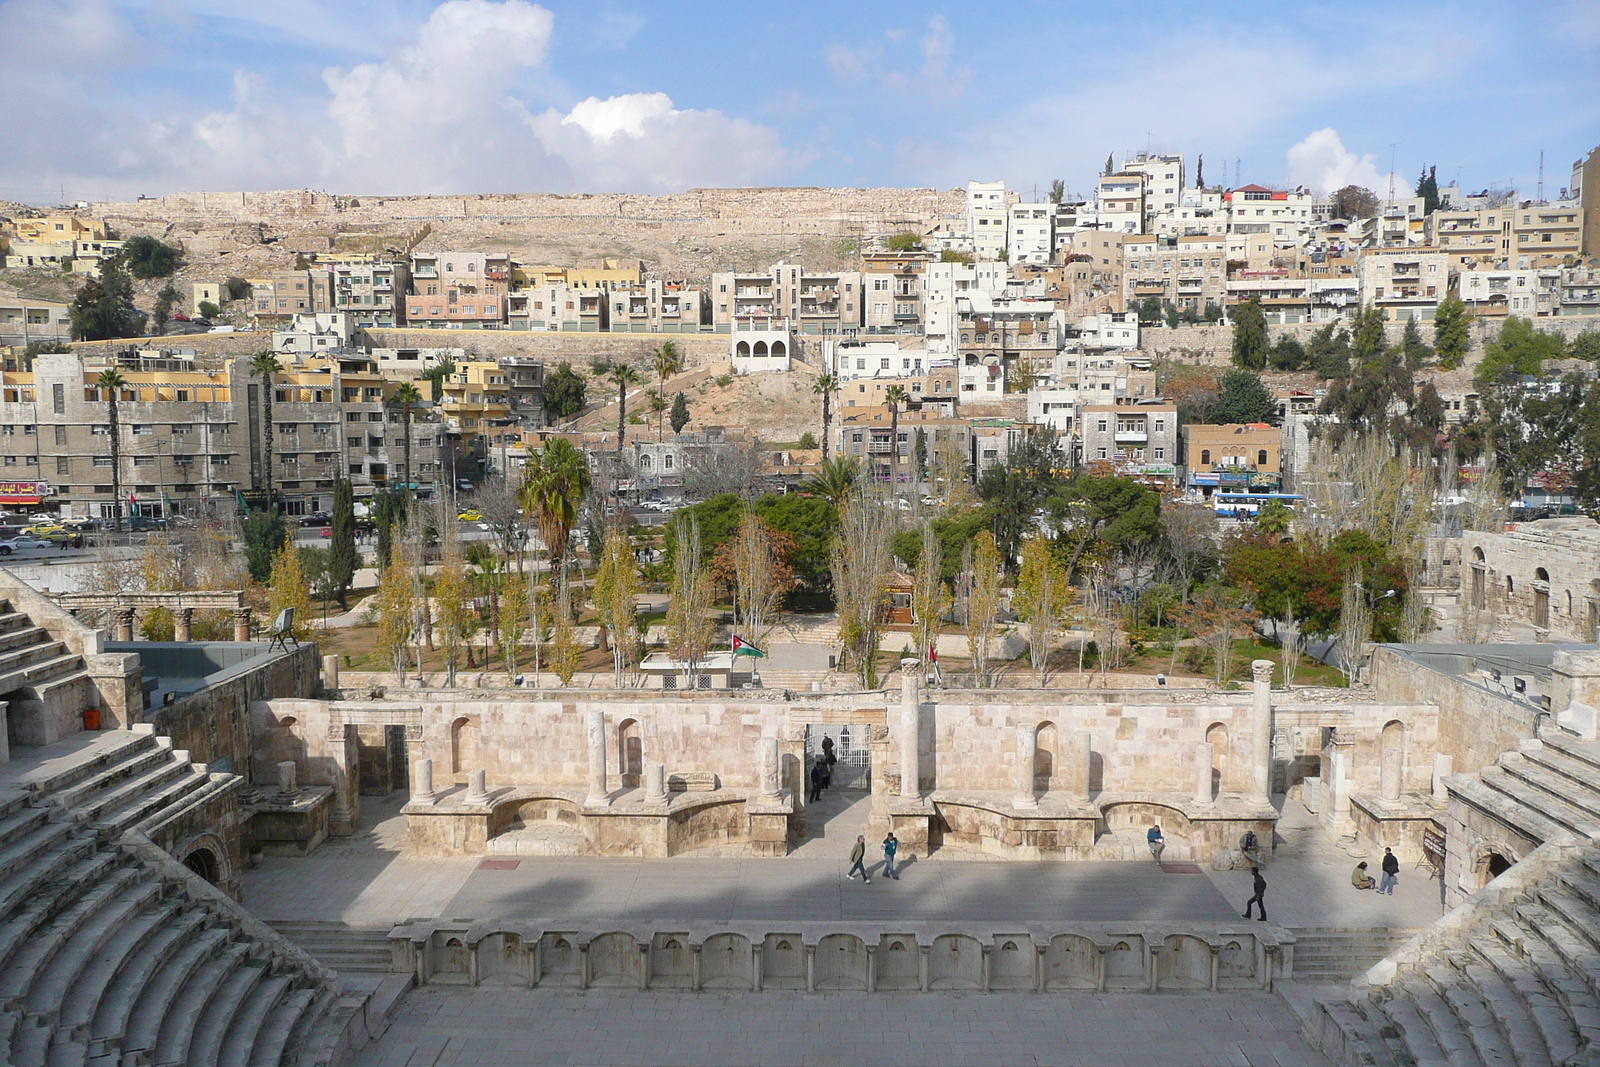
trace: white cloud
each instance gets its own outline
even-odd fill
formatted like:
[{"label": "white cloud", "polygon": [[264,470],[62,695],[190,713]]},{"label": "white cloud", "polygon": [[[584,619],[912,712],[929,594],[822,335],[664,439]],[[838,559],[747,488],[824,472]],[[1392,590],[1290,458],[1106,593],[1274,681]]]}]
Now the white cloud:
[{"label": "white cloud", "polygon": [[1377,191],[1387,179],[1377,171],[1373,155],[1359,155],[1346,149],[1336,130],[1331,127],[1315,131],[1286,151],[1290,183],[1306,186],[1318,194],[1326,194],[1350,184]]},{"label": "white cloud", "polygon": [[527,0],[446,0],[404,42],[380,60],[324,69],[321,85],[280,87],[264,71],[236,70],[229,104],[205,110],[114,92],[110,77],[127,58],[145,56],[161,41],[160,25],[147,20],[140,35],[103,0],[8,0],[0,3],[0,39],[24,44],[0,69],[0,144],[0,190],[29,199],[51,201],[62,183],[77,197],[194,189],[316,187],[363,193],[460,192],[492,189],[669,191],[694,185],[731,184],[780,178],[794,165],[772,128],[711,110],[678,109],[664,92],[585,99],[564,111],[549,102],[565,93],[545,69],[556,20],[548,10]]},{"label": "white cloud", "polygon": [[921,75],[924,84],[935,98],[951,99],[963,95],[970,80],[970,69],[964,68],[950,71],[950,61],[955,49],[955,39],[944,16],[936,15],[929,20],[927,33],[921,41],[924,59]]}]

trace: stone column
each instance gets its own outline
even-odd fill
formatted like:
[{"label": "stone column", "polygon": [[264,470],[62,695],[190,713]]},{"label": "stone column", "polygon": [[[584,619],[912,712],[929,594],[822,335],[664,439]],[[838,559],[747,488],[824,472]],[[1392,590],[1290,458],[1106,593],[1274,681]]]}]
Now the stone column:
[{"label": "stone column", "polygon": [[433,784],[433,763],[431,759],[424,758],[416,761],[413,767],[413,775],[414,779],[411,798],[412,802],[432,804],[436,797]]},{"label": "stone column", "polygon": [[339,690],[339,674],[340,670],[339,657],[336,653],[322,656],[322,684],[324,689],[331,690]]},{"label": "stone column", "polygon": [[1086,801],[1090,798],[1091,769],[1092,763],[1092,739],[1089,731],[1075,731],[1072,736],[1072,755],[1073,793],[1076,798]]},{"label": "stone column", "polygon": [[175,642],[190,642],[194,608],[180,607],[175,611]]},{"label": "stone column", "polygon": [[114,640],[124,642],[133,640],[133,631],[135,616],[135,608],[117,608],[112,611],[114,623]]},{"label": "stone column", "polygon": [[1382,801],[1388,803],[1399,803],[1402,781],[1402,750],[1399,744],[1391,744],[1382,746],[1380,770],[1380,796]]},{"label": "stone column", "polygon": [[776,737],[761,738],[759,749],[760,757],[758,769],[761,797],[775,800],[781,795],[779,783],[779,743]]},{"label": "stone column", "polygon": [[1432,798],[1435,803],[1448,803],[1448,790],[1444,780],[1453,773],[1453,758],[1446,754],[1435,754],[1434,761],[1432,783]]},{"label": "stone column", "polygon": [[607,778],[605,717],[603,710],[593,710],[588,713],[586,733],[589,765],[588,789],[585,804],[609,805]]},{"label": "stone column", "polygon": [[663,762],[652,762],[646,765],[645,788],[646,800],[656,802],[663,801],[667,797],[665,769]]},{"label": "stone column", "polygon": [[486,771],[482,769],[469,771],[467,793],[464,799],[466,803],[475,804],[483,804],[488,802],[490,798],[486,786]]},{"label": "stone column", "polygon": [[903,671],[900,735],[901,755],[901,798],[909,800],[920,800],[920,708],[917,677],[913,671]]},{"label": "stone column", "polygon": [[1030,810],[1037,809],[1038,804],[1034,791],[1034,768],[1036,752],[1036,732],[1032,723],[1017,723],[1016,728],[1016,757],[1015,772],[1016,792],[1013,802],[1013,808]]},{"label": "stone column", "polygon": [[292,798],[298,794],[297,777],[297,765],[293,760],[277,762],[278,790],[281,795]]},{"label": "stone column", "polygon": [[1270,685],[1274,663],[1269,660],[1254,660],[1252,664],[1253,688],[1252,715],[1252,801],[1261,804],[1270,803],[1271,769],[1271,738],[1272,714]]},{"label": "stone column", "polygon": [[252,640],[251,629],[251,609],[247,607],[233,609],[232,613],[234,621],[234,641],[239,642],[248,642]]},{"label": "stone column", "polygon": [[1213,745],[1207,741],[1196,745],[1195,766],[1194,803],[1208,806],[1213,803]]}]

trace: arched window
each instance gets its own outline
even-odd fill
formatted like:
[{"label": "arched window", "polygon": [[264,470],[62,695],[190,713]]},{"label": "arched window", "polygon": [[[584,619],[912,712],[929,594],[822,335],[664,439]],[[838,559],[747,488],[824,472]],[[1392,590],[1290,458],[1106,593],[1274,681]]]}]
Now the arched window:
[{"label": "arched window", "polygon": [[737,356],[746,357],[750,355],[750,347],[747,341],[741,341],[737,343],[736,352]]},{"label": "arched window", "polygon": [[1265,448],[1258,450],[1258,457],[1257,462],[1259,466],[1264,466],[1268,464],[1268,452]]},{"label": "arched window", "polygon": [[1548,573],[1545,568],[1541,567],[1536,569],[1535,578],[1540,581],[1549,582],[1549,577]]},{"label": "arched window", "polygon": [[461,717],[454,721],[451,728],[451,769],[453,775],[463,775],[478,766],[478,734],[477,725],[471,718]]},{"label": "arched window", "polygon": [[772,356],[779,357],[785,355],[785,344],[781,341],[776,341],[772,343],[771,352]]},{"label": "arched window", "polygon": [[1480,547],[1474,547],[1473,552],[1473,557],[1474,561],[1481,563],[1485,561],[1485,555],[1483,549]]},{"label": "arched window", "polygon": [[767,345],[765,341],[757,341],[754,346],[753,355],[757,357],[763,357],[767,355]]},{"label": "arched window", "polygon": [[1211,454],[1209,449],[1202,450],[1200,460],[1201,464],[1208,465],[1211,463]]}]

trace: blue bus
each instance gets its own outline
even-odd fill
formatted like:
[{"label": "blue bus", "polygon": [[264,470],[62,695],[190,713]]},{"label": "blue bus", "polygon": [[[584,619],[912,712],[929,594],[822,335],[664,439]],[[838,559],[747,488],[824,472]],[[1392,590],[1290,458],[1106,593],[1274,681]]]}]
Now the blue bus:
[{"label": "blue bus", "polygon": [[1231,492],[1219,491],[1211,496],[1213,507],[1218,517],[1250,521],[1254,519],[1262,506],[1272,501],[1281,502],[1292,509],[1303,497],[1297,494],[1258,492]]}]

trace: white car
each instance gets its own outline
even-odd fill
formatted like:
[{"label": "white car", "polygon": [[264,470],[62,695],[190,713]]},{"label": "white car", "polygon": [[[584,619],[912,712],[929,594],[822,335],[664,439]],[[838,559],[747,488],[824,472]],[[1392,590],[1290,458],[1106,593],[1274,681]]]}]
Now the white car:
[{"label": "white car", "polygon": [[49,549],[55,547],[51,542],[28,536],[19,536],[0,542],[0,555],[9,555],[16,552],[32,549]]}]

